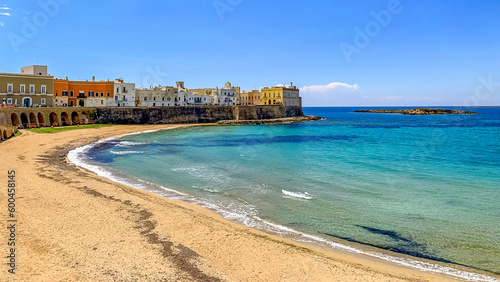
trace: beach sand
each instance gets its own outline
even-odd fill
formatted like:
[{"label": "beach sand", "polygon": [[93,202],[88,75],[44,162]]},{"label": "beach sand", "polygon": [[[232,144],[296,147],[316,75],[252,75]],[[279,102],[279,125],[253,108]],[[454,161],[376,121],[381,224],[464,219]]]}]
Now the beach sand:
[{"label": "beach sand", "polygon": [[[181,280],[186,281],[439,281],[449,280],[443,277],[302,244],[254,229],[233,223],[210,211],[198,206],[164,198],[151,193],[115,183],[67,162],[68,150],[106,138],[134,132],[181,126],[177,125],[121,125],[94,129],[83,129],[50,134],[40,134],[24,131],[22,135],[0,144],[1,164],[0,174],[2,183],[7,183],[7,171],[16,170],[16,274],[9,274],[6,263],[8,230],[4,228],[0,232],[2,263],[0,276],[10,281],[73,281],[77,280],[106,281],[122,280],[137,281]],[[7,189],[2,184],[0,207],[0,216],[4,225],[7,219]]]}]

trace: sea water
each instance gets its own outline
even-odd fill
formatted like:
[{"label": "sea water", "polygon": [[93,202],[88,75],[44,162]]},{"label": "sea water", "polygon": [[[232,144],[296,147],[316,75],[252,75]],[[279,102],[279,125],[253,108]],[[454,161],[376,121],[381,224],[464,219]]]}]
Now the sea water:
[{"label": "sea water", "polygon": [[[306,114],[324,116],[325,120],[298,123],[242,126],[203,126],[130,135],[105,141],[79,150],[73,158],[95,171],[106,172],[104,176],[169,197],[182,199],[213,209],[229,219],[250,226],[264,229],[300,240],[342,248],[355,252],[363,252],[358,249],[333,242],[339,239],[380,248],[416,257],[493,272],[500,273],[500,108],[466,109],[481,113],[477,115],[454,115],[412,116],[393,114],[355,113],[356,108],[303,108]],[[456,277],[472,280],[489,280],[484,276],[466,274],[446,268],[423,264],[371,252],[373,255],[431,271],[446,272]]]}]

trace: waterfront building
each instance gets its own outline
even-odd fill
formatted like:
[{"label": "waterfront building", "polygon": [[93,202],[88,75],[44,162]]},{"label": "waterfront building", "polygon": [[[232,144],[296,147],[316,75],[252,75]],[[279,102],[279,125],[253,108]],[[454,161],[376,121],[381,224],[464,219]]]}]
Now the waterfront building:
[{"label": "waterfront building", "polygon": [[241,92],[240,97],[241,105],[260,105],[261,101],[261,94],[260,90],[254,90],[250,91],[242,91],[242,94]]},{"label": "waterfront building", "polygon": [[249,91],[242,91],[239,96],[238,102],[237,100],[238,105],[242,105],[244,106],[249,105],[248,101],[249,97]]},{"label": "waterfront building", "polygon": [[265,87],[261,89],[261,105],[274,105],[297,106],[301,106],[301,99],[299,95],[299,90],[296,86],[290,85],[292,86],[286,86],[280,85],[282,86],[269,87]]},{"label": "waterfront building", "polygon": [[54,77],[49,75],[47,72],[47,66],[33,65],[32,66],[22,67],[20,74],[6,73],[0,73],[0,102],[2,106],[25,107],[50,107],[54,105],[53,97],[54,95]]},{"label": "waterfront building", "polygon": [[144,88],[139,88],[135,91],[136,101],[136,105],[144,107],[159,106],[175,106],[179,103],[177,102],[178,98],[178,90],[171,86],[158,86],[156,87],[152,87],[148,89]]},{"label": "waterfront building", "polygon": [[114,84],[115,95],[114,96],[114,101],[112,102],[113,106],[122,106],[131,107],[135,106],[136,102],[136,94],[135,83],[125,83],[123,79],[115,79]]},{"label": "waterfront building", "polygon": [[237,95],[238,91],[236,87],[232,87],[230,82],[225,83],[225,87],[220,89],[218,87],[214,92],[213,90],[211,95],[214,97],[213,105],[227,106],[232,106],[236,105],[237,101]]},{"label": "waterfront building", "polygon": [[212,105],[214,100],[214,96],[210,95],[200,95],[195,93],[187,92],[186,91],[187,97],[187,105],[192,105],[203,106]]},{"label": "waterfront building", "polygon": [[74,107],[72,106],[89,107],[101,107],[114,105],[114,82],[108,80],[106,81],[102,80],[96,81],[94,76],[91,81],[70,81],[67,77],[64,79],[54,79],[54,89],[55,95],[54,100],[56,106],[67,106]]}]

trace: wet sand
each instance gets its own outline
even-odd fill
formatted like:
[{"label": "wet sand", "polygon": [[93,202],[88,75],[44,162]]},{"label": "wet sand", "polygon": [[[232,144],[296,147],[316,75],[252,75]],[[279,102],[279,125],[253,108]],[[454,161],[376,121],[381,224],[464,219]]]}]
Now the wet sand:
[{"label": "wet sand", "polygon": [[[208,210],[198,206],[168,199],[113,182],[68,162],[67,153],[72,149],[103,139],[128,133],[172,127],[178,127],[183,125],[122,125],[95,129],[83,129],[52,134],[40,134],[24,131],[22,135],[0,144],[2,182],[7,183],[7,171],[16,170],[16,274],[9,274],[7,265],[2,261],[1,276],[14,281],[73,281],[77,280],[108,281],[120,280],[155,281],[163,280],[200,281],[434,281],[448,281],[444,277],[370,260],[339,252],[334,252],[303,244],[233,223]],[[0,237],[2,254],[7,254],[8,231],[4,227]],[[2,188],[0,206],[7,207],[7,189]],[[0,208],[0,215],[4,224],[8,216],[6,208]]]}]

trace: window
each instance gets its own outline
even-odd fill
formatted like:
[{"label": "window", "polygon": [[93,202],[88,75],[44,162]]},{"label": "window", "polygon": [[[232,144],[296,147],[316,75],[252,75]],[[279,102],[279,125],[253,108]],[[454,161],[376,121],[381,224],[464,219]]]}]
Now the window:
[{"label": "window", "polygon": [[26,86],[24,84],[20,86],[20,92],[21,94],[25,94],[26,88],[25,90]]},{"label": "window", "polygon": [[102,97],[104,97],[104,92],[101,92],[100,95]]},{"label": "window", "polygon": [[35,85],[30,85],[30,94],[34,94],[35,92]]},{"label": "window", "polygon": [[117,94],[115,97],[115,101],[117,101],[119,97],[118,96]]},{"label": "window", "polygon": [[41,88],[41,94],[46,94],[46,85],[42,85]]},{"label": "window", "polygon": [[8,84],[7,88],[7,92],[8,94],[12,94],[13,92],[13,84]]},{"label": "window", "polygon": [[101,100],[101,105],[103,105],[103,100]]},{"label": "window", "polygon": [[62,91],[62,96],[68,96],[68,91]]},{"label": "window", "polygon": [[126,100],[126,96],[124,95],[122,99],[123,99],[124,102]]},{"label": "window", "polygon": [[144,97],[144,101],[147,101],[147,97]]},{"label": "window", "polygon": [[123,87],[123,92],[127,92],[126,89],[126,87]]},{"label": "window", "polygon": [[89,97],[93,97],[94,96],[94,92],[93,91],[89,91],[88,94]]},{"label": "window", "polygon": [[74,95],[74,91],[72,89],[70,92],[70,96],[73,97]]},{"label": "window", "polygon": [[107,92],[107,97],[110,97],[110,92]]},{"label": "window", "polygon": [[84,91],[82,90],[80,90],[79,94],[79,98],[84,98],[85,96],[84,95]]},{"label": "window", "polygon": [[44,98],[41,99],[41,104],[44,105],[46,104],[46,99]]},{"label": "window", "polygon": [[8,105],[12,105],[12,98],[7,98],[7,103]]},{"label": "window", "polygon": [[165,99],[166,98],[162,97],[162,101],[165,101]]},{"label": "window", "polygon": [[119,93],[119,87],[118,87],[116,92]]}]

